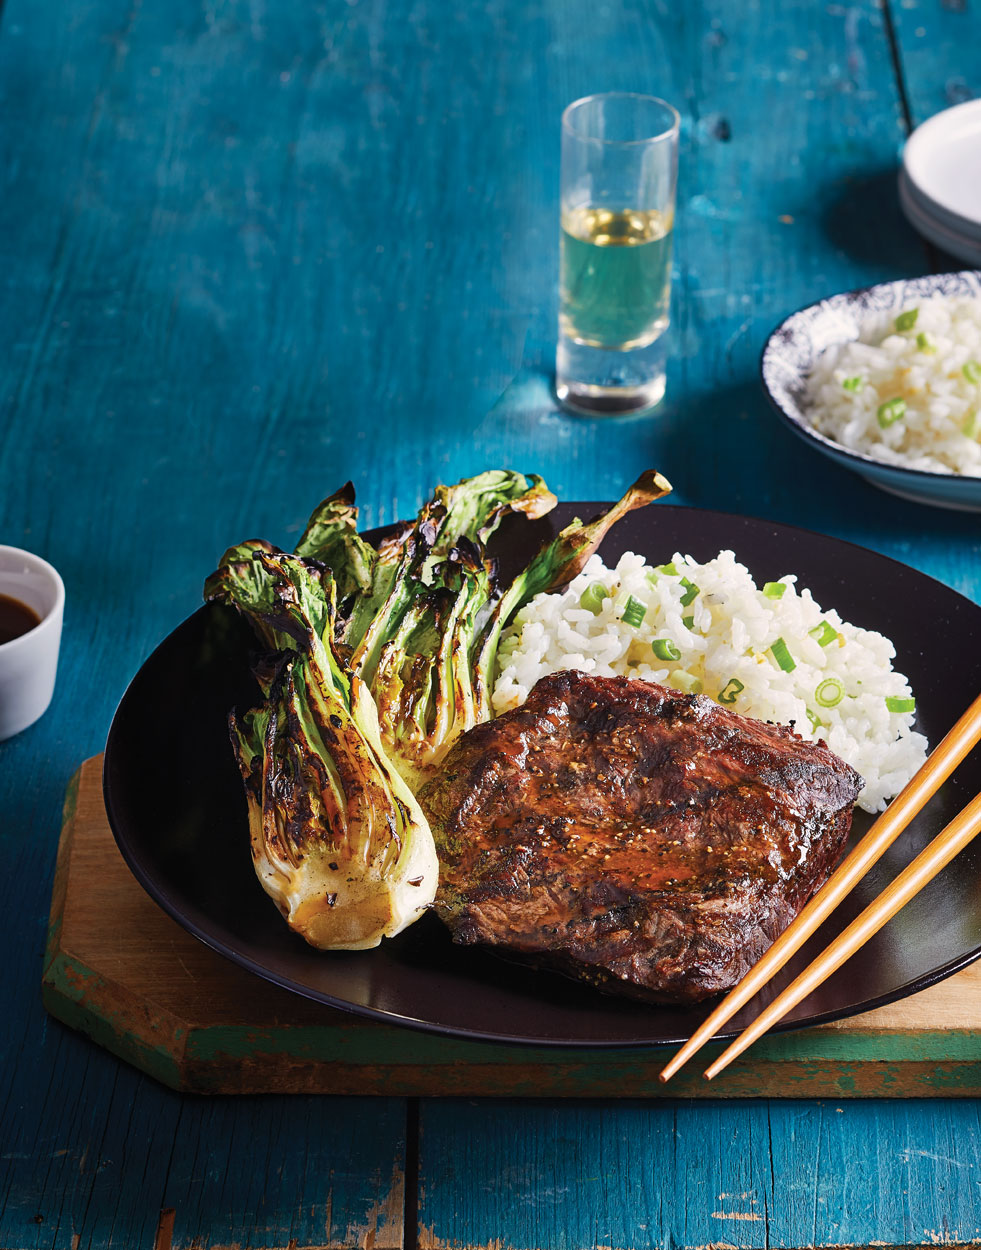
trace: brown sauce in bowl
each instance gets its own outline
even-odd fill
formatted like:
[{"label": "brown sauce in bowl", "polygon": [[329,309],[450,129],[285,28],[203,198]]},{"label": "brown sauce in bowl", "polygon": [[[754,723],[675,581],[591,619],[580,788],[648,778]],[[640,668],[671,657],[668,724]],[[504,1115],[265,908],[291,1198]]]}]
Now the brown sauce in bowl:
[{"label": "brown sauce in bowl", "polygon": [[10,641],[27,633],[41,623],[41,619],[36,611],[20,600],[8,595],[0,593],[0,645]]}]

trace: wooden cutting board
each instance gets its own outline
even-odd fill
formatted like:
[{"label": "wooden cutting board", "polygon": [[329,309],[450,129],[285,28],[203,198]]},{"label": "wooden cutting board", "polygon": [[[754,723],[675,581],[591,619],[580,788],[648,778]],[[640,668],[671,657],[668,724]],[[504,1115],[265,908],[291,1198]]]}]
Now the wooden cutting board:
[{"label": "wooden cutting board", "polygon": [[468,1042],[375,1023],[313,1003],[266,983],[211,951],[176,924],[144,893],[121,857],[107,824],[101,790],[101,756],[84,762],[67,794],[55,877],[43,981],[43,999],[49,1013],[173,1088],[202,1093],[312,1092],[337,1094],[652,1097],[736,1097],[981,1096],[981,962],[912,998],[842,1022],[764,1039],[711,1085],[700,1078],[701,1062],[664,1087],[656,1079],[668,1052],[638,1048],[597,1051],[543,1049]]}]

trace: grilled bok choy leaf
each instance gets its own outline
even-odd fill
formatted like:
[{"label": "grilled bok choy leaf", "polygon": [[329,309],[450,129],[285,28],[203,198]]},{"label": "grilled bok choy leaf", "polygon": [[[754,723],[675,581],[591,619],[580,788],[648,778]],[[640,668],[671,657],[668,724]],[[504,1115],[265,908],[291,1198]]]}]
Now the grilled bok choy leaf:
[{"label": "grilled bok choy leaf", "polygon": [[514,615],[537,594],[557,590],[573,580],[598,548],[606,534],[615,523],[630,511],[647,505],[669,494],[673,488],[667,479],[655,470],[644,472],[617,503],[585,525],[577,518],[562,530],[551,543],[544,546],[500,596],[482,630],[473,668],[473,681],[476,703],[475,714],[479,724],[493,717],[490,700],[498,647],[503,631]]},{"label": "grilled bok choy leaf", "polygon": [[[350,670],[366,683],[377,706],[382,736],[399,771],[414,790],[420,786],[459,735],[477,724],[472,670],[477,634],[493,594],[494,566],[485,545],[506,515],[513,512],[537,519],[555,506],[556,500],[540,478],[496,469],[450,486],[439,486],[409,528],[397,530],[395,539],[380,547],[368,587],[347,600],[347,617],[338,630],[338,640],[351,649]],[[321,558],[327,548],[313,541],[341,511],[335,495],[318,506],[297,551]],[[358,555],[350,545],[345,560],[352,562]]]},{"label": "grilled bok choy leaf", "polygon": [[376,551],[357,532],[358,510],[354,503],[354,485],[349,481],[340,489],[321,503],[311,517],[295,551],[298,556],[314,558],[327,566],[333,574],[339,600],[343,600],[353,593],[367,593],[371,591],[373,570],[378,557]]},{"label": "grilled bok choy leaf", "polygon": [[[350,483],[321,503],[310,518],[295,554],[320,560],[331,568],[338,585],[338,600],[347,608],[337,639],[353,648],[359,647],[374,622],[373,641],[378,642],[377,615],[383,611],[390,628],[395,628],[408,605],[405,596],[406,578],[432,585],[436,565],[448,558],[463,539],[475,545],[482,561],[486,542],[509,512],[518,512],[534,519],[544,515],[558,502],[539,476],[493,469],[451,486],[438,486],[413,523],[400,522],[392,536],[382,542],[376,552],[357,534],[353,487]],[[393,598],[392,592],[397,580],[402,584]]]},{"label": "grilled bok choy leaf", "polygon": [[[370,588],[357,590],[348,601],[348,616],[338,632],[338,639],[351,649],[350,670],[366,683],[377,706],[382,737],[394,763],[413,791],[421,787],[462,732],[491,717],[490,690],[500,635],[512,616],[536,594],[565,584],[577,574],[614,523],[627,512],[668,494],[671,485],[653,470],[643,474],[618,503],[588,525],[575,521],[537,555],[504,593],[497,584],[495,563],[487,553],[487,542],[508,511],[536,518],[553,508],[556,501],[540,479],[506,471],[489,471],[450,487],[439,486],[410,528],[397,530],[395,539],[380,550],[372,570]],[[356,536],[353,497],[341,492],[320,504],[309,524],[297,552],[322,557],[332,550],[322,536],[345,527],[344,569],[361,567],[363,542]]]},{"label": "grilled bok choy leaf", "polygon": [[267,695],[263,704],[241,717],[230,716],[231,737],[246,789],[253,859],[258,877],[291,926],[317,948],[362,950],[396,934],[421,915],[434,896],[439,871],[432,835],[411,791],[391,764],[381,742],[375,706],[363,683],[345,668],[334,646],[335,586],[331,571],[257,542],[232,547],[206,585],[206,598],[232,603],[252,624],[269,651],[281,653],[282,663],[274,677],[265,664],[256,673]]}]

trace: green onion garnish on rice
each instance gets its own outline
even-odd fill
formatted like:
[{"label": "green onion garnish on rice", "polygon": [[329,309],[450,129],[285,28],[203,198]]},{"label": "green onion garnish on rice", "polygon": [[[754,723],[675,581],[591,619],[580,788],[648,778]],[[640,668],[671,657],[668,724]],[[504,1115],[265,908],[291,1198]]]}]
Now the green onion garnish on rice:
[{"label": "green onion garnish on rice", "polygon": [[682,618],[682,622],[686,629],[690,631],[694,629],[694,615],[689,616],[685,616]]},{"label": "green onion garnish on rice", "polygon": [[734,703],[737,697],[745,688],[745,684],[735,678],[730,678],[726,685],[718,696],[718,702],[730,705]]},{"label": "green onion garnish on rice", "polygon": [[653,569],[649,569],[646,573],[646,581],[651,588],[655,587],[658,580],[659,580],[657,571]]},{"label": "green onion garnish on rice", "polygon": [[628,598],[623,610],[622,619],[624,623],[635,628],[640,626],[643,621],[647,611],[647,607],[633,596],[631,594]]},{"label": "green onion garnish on rice", "polygon": [[678,571],[674,563],[673,562],[654,567],[658,573],[673,576],[678,576]]},{"label": "green onion garnish on rice", "polygon": [[829,645],[839,637],[838,632],[832,627],[828,621],[822,619],[819,624],[808,631],[809,635],[815,639],[821,647],[825,647]]},{"label": "green onion garnish on rice", "polygon": [[666,661],[675,661],[681,658],[681,651],[668,639],[654,639],[651,644],[653,652],[657,658]]},{"label": "green onion garnish on rice", "polygon": [[811,726],[812,732],[817,733],[819,728],[823,727],[823,723],[811,709],[807,708],[806,713]]},{"label": "green onion garnish on rice", "polygon": [[896,331],[904,332],[912,329],[917,321],[918,313],[918,307],[905,311],[896,317],[894,324]]},{"label": "green onion garnish on rice", "polygon": [[594,582],[589,584],[580,597],[580,607],[596,615],[600,614],[603,600],[609,597],[610,593],[601,582]]},{"label": "green onion garnish on rice", "polygon": [[895,397],[879,405],[876,415],[879,426],[884,429],[890,426],[902,418],[906,411],[906,401],[900,397]]},{"label": "green onion garnish on rice", "polygon": [[961,427],[961,431],[967,438],[976,439],[981,431],[981,419],[979,419],[979,412],[976,410],[969,413],[964,420]]},{"label": "green onion garnish on rice", "polygon": [[685,592],[681,597],[680,601],[682,606],[689,606],[700,592],[700,588],[685,577],[681,577],[681,585],[685,587]]},{"label": "green onion garnish on rice", "polygon": [[787,584],[782,582],[765,582],[762,592],[764,596],[773,599],[778,599],[782,598],[787,588]]},{"label": "green onion garnish on rice", "polygon": [[781,636],[772,644],[770,650],[779,667],[786,672],[792,671],[796,668],[796,664],[784,640]]},{"label": "green onion garnish on rice", "polygon": [[862,377],[858,376],[854,376],[843,379],[842,386],[845,390],[853,393],[857,393],[862,389],[863,383]]},{"label": "green onion garnish on rice", "polygon": [[842,683],[837,677],[825,678],[816,688],[814,694],[815,700],[820,707],[827,708],[833,708],[840,703],[844,695],[844,688]]},{"label": "green onion garnish on rice", "polygon": [[907,698],[892,696],[886,696],[885,703],[888,711],[892,713],[909,713],[915,711],[916,703],[915,698]]},{"label": "green onion garnish on rice", "polygon": [[701,694],[704,686],[701,680],[683,670],[677,670],[669,676],[668,685],[689,694]]},{"label": "green onion garnish on rice", "polygon": [[916,341],[918,350],[927,354],[936,354],[937,349],[933,340],[929,334],[921,331],[917,336]]},{"label": "green onion garnish on rice", "polygon": [[976,384],[981,383],[981,363],[972,360],[965,363],[962,369],[963,376],[970,382]]}]

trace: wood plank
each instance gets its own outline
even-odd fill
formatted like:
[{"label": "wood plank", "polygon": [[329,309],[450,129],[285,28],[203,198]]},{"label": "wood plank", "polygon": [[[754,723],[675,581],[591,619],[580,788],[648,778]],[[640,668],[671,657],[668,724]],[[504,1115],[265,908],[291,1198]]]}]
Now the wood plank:
[{"label": "wood plank", "polygon": [[612,1115],[608,1104],[498,1101],[467,1102],[424,1100],[419,1113],[419,1250],[469,1250],[484,1247],[535,1250],[542,1246],[599,1246],[630,1250],[669,1245],[675,1250],[728,1250],[756,1248],[960,1245],[981,1238],[976,1192],[981,1169],[977,1103],[936,1100],[923,1104],[809,1101],[622,1103]]},{"label": "wood plank", "polygon": [[216,955],[166,916],[139,887],[120,856],[106,822],[101,791],[101,759],[83,764],[78,786],[70,789],[56,875],[44,979],[44,1003],[54,1015],[170,1087],[204,1093],[505,1094],[634,1097],[798,1097],[802,1095],[928,1097],[939,1091],[964,1096],[981,1094],[981,963],[926,991],[865,1015],[813,1029],[766,1038],[711,1087],[699,1077],[705,1063],[697,1063],[665,1089],[657,1080],[664,1053],[636,1047],[598,1052],[480,1044],[389,1027],[315,1004],[268,984]]},{"label": "wood plank", "polygon": [[162,1211],[174,1211],[174,1246],[201,1249],[249,1245],[348,1248],[373,1244],[395,1250],[402,1245],[405,1112],[400,1100],[254,1098],[194,1105],[124,1065],[52,1022],[44,1040],[44,1100],[33,1097],[30,1071],[21,1069],[20,1088],[5,1105],[0,1171],[0,1245],[6,1250],[46,1247],[73,1250],[78,1246],[152,1246]]},{"label": "wood plank", "polygon": [[981,94],[981,62],[977,56],[978,16],[976,8],[965,0],[946,0],[942,3],[929,3],[923,0],[890,0],[890,11],[895,31],[899,61],[912,122],[917,126],[938,111],[964,102]]}]

